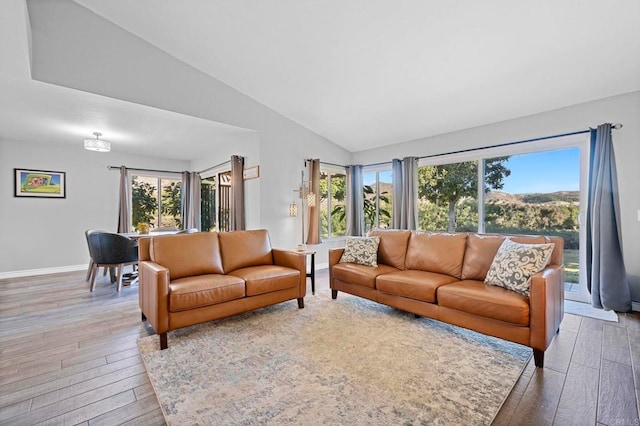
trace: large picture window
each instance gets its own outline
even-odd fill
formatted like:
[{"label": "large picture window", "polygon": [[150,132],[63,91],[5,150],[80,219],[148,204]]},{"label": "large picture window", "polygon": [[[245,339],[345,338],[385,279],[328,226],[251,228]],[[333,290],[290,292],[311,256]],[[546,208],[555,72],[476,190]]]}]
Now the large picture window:
[{"label": "large picture window", "polygon": [[580,249],[584,244],[584,236],[580,226],[580,218],[584,216],[586,177],[588,150],[587,138],[583,135],[558,138],[540,143],[495,148],[463,154],[424,159],[420,163],[418,192],[419,200],[419,229],[426,231],[460,232],[465,231],[510,234],[530,234],[560,236],[564,239],[565,287],[565,297],[584,301],[588,299],[585,281],[580,266],[585,256]]},{"label": "large picture window", "polygon": [[182,228],[181,209],[181,179],[171,177],[147,175],[132,175],[131,180],[131,194],[132,226],[136,228],[138,223],[148,223],[153,228],[172,226]]}]

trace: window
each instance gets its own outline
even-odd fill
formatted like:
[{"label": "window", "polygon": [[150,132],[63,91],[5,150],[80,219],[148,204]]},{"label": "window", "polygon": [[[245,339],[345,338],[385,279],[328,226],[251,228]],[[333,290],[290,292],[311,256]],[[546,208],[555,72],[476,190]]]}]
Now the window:
[{"label": "window", "polygon": [[154,228],[169,226],[175,226],[181,229],[181,179],[160,176],[144,175],[132,175],[131,186],[132,190],[131,192],[132,226],[136,228],[138,223],[148,223]]},{"label": "window", "polygon": [[206,232],[217,229],[217,201],[216,197],[217,191],[217,180],[215,174],[214,176],[203,178],[201,180],[201,231]]},{"label": "window", "polygon": [[363,207],[364,213],[364,230],[365,234],[372,229],[379,228],[391,228],[392,215],[392,194],[393,190],[392,179],[392,172],[388,169],[381,169],[377,170],[369,168],[363,172],[363,179],[364,203]]},{"label": "window", "polygon": [[215,172],[209,175],[201,176],[201,231],[229,231],[230,221],[230,215],[231,175],[229,170],[223,170]]},{"label": "window", "polygon": [[325,239],[336,237],[345,236],[346,232],[345,202],[346,188],[346,171],[342,168],[327,168],[323,165],[320,172],[320,206],[321,238]]},{"label": "window", "polygon": [[588,137],[583,134],[562,137],[540,142],[494,148],[421,161],[419,172],[419,229],[430,231],[472,231],[492,233],[523,234],[538,234],[564,237],[565,286],[565,297],[574,300],[589,301],[589,295],[583,270],[580,266],[586,258],[583,248],[586,237],[580,223],[586,201],[586,180],[588,165]]},{"label": "window", "polygon": [[422,230],[455,232],[468,231],[475,231],[478,227],[477,193],[478,183],[478,161],[467,161],[457,163],[430,165],[419,167],[418,176],[418,228]]}]

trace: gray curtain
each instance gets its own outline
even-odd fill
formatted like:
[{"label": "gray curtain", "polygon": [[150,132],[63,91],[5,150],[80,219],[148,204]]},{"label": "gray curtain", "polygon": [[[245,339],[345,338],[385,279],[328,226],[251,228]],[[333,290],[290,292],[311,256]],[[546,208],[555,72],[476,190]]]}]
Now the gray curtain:
[{"label": "gray curtain", "polygon": [[119,193],[119,203],[118,226],[118,232],[131,232],[132,230],[130,215],[131,210],[130,205],[130,197],[129,178],[127,168],[123,165],[118,169],[120,170]]},{"label": "gray curtain", "polygon": [[232,230],[245,230],[244,190],[244,180],[243,176],[244,162],[244,158],[240,156],[234,155],[231,158],[231,195],[230,199],[231,209],[229,229]]},{"label": "gray curtain", "polygon": [[345,205],[346,225],[346,235],[351,236],[362,236],[364,228],[364,216],[363,207],[364,203],[363,186],[363,165],[349,165],[346,171],[346,201]]},{"label": "gray curtain", "polygon": [[392,219],[391,227],[394,229],[401,229],[401,212],[403,184],[402,177],[402,161],[398,159],[392,159],[392,214],[391,221]]},{"label": "gray curtain", "polygon": [[315,199],[315,206],[308,206],[309,215],[308,216],[308,230],[306,244],[321,244],[320,233],[320,213],[319,202],[320,180],[320,159],[312,159],[307,161],[309,166],[308,175],[310,177],[309,188],[314,195]]},{"label": "gray curtain", "polygon": [[201,180],[198,172],[192,172],[184,171],[182,174],[181,197],[181,206],[182,228],[185,229],[191,229],[193,228],[200,229],[200,210]]},{"label": "gray curtain", "polygon": [[617,176],[611,131],[611,124],[607,123],[591,130],[591,139],[589,183],[587,214],[587,285],[592,297],[592,303],[594,307],[623,312],[629,312],[632,307],[630,288],[623,259],[620,237],[620,216],[617,181]]},{"label": "gray curtain", "polygon": [[392,160],[393,197],[392,204],[392,227],[395,229],[408,229],[413,230],[417,229],[417,219],[418,161],[417,157],[406,157],[402,161],[395,159]]}]

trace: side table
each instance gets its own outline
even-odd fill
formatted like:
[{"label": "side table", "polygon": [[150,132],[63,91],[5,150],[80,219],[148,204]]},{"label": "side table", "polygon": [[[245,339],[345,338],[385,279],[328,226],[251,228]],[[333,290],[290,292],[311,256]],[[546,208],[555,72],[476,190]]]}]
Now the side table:
[{"label": "side table", "polygon": [[311,256],[310,272],[306,273],[306,277],[311,278],[311,284],[312,294],[315,295],[315,257],[316,251],[309,249],[302,250],[294,249],[290,251],[292,251],[306,256]]}]

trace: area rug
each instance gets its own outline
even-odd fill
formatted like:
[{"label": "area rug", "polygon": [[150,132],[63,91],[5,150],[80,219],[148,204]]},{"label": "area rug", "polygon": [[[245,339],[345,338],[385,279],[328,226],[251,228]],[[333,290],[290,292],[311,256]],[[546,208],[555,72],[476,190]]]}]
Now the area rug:
[{"label": "area rug", "polygon": [[529,348],[403,312],[341,292],[336,300],[332,300],[327,292],[319,292],[305,299],[305,309],[298,309],[295,300],[237,316],[175,331],[168,334],[169,349],[160,351],[157,335],[139,339],[140,351],[166,420],[169,425],[250,425],[256,424],[291,425],[355,425],[444,424],[487,425],[491,422],[520,375],[531,355]]},{"label": "area rug", "polygon": [[605,311],[604,309],[600,309],[596,308],[589,304],[585,303],[568,300],[565,300],[564,305],[564,312],[567,313],[599,319],[612,322],[617,322],[619,321],[617,313],[614,311]]}]

